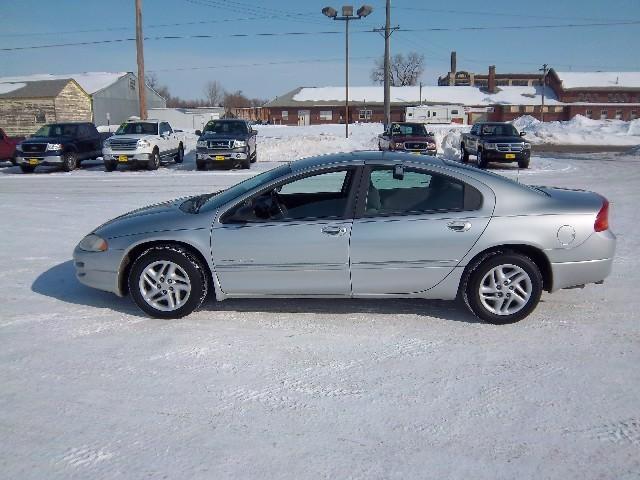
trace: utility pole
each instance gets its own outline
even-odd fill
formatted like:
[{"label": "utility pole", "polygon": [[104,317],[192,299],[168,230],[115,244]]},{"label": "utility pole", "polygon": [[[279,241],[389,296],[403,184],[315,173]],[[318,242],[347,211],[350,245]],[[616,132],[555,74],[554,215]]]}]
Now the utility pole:
[{"label": "utility pole", "polygon": [[390,37],[391,33],[390,29],[391,7],[391,0],[386,0],[386,10],[385,33],[384,65],[384,115],[385,129],[390,125],[391,121],[390,98],[390,85],[391,81],[390,60]]},{"label": "utility pole", "polygon": [[542,81],[542,86],[541,107],[540,118],[541,122],[544,122],[545,97],[546,78],[548,69],[548,64],[544,63],[546,64],[543,64],[543,68],[538,70],[543,72]]},{"label": "utility pole", "polygon": [[420,81],[419,86],[419,103],[421,107],[422,105],[422,88],[423,84],[422,81]]},{"label": "utility pole", "polygon": [[345,138],[349,138],[349,70],[349,25],[350,17],[348,14],[345,18],[345,26],[346,24],[345,33]]},{"label": "utility pole", "polygon": [[142,120],[147,119],[146,98],[146,85],[144,69],[143,37],[142,26],[142,0],[135,0],[136,33],[137,66],[138,68],[138,86],[139,108],[139,115]]}]

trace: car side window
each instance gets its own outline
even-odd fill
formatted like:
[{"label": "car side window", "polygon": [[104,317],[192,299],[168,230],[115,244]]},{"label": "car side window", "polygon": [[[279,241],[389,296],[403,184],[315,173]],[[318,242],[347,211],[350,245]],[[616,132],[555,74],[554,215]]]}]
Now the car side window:
[{"label": "car side window", "polygon": [[160,135],[162,135],[166,133],[172,133],[172,132],[171,128],[168,123],[164,122],[163,121],[160,125]]},{"label": "car side window", "polygon": [[405,169],[402,178],[394,178],[394,167],[376,167],[371,171],[370,176],[365,208],[365,216],[377,216],[415,214],[442,211],[459,211],[480,208],[482,201],[481,194],[474,188],[456,179],[436,173],[409,169]]},{"label": "car side window", "polygon": [[223,216],[221,223],[244,223],[342,218],[345,214],[353,181],[355,168],[349,168],[314,174],[292,180],[254,196],[235,207]]}]

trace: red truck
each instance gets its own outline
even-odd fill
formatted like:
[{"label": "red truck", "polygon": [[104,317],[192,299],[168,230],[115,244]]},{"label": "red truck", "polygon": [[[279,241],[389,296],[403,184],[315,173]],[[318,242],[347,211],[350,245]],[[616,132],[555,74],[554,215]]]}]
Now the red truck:
[{"label": "red truck", "polygon": [[6,134],[2,128],[0,128],[0,161],[10,160],[15,164],[14,156],[17,144],[18,144],[26,138],[22,137],[10,137]]}]

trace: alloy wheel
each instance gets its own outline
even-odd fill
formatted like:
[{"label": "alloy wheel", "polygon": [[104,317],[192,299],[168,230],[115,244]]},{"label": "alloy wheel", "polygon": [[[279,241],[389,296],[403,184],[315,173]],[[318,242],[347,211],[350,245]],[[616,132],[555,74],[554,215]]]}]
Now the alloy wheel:
[{"label": "alloy wheel", "polygon": [[148,304],[155,309],[166,312],[177,310],[187,302],[191,293],[191,282],[188,275],[184,269],[177,264],[171,261],[155,261],[147,266],[140,275],[139,280],[139,287],[141,295]]},{"label": "alloy wheel", "polygon": [[533,288],[531,279],[525,270],[519,266],[511,264],[506,264],[494,267],[485,274],[480,283],[479,290],[480,301],[486,310],[496,315],[511,315],[516,313],[523,309],[529,301],[533,292]]}]

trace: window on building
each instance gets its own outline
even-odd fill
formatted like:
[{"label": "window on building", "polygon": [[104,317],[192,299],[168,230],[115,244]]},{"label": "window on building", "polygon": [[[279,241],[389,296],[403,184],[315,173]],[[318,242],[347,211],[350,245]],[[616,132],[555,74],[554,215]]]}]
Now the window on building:
[{"label": "window on building", "polygon": [[513,80],[512,83],[513,86],[527,86],[529,85],[529,81],[527,80]]},{"label": "window on building", "polygon": [[129,80],[129,86],[131,90],[135,90],[136,88],[136,79],[132,77],[130,77]]},{"label": "window on building", "polygon": [[332,119],[332,111],[330,110],[324,110],[326,111],[321,111],[319,112],[319,116],[320,120],[329,121],[333,120]]},{"label": "window on building", "polygon": [[587,109],[585,115],[586,117],[591,119],[592,117],[593,119],[593,110],[589,109]]},{"label": "window on building", "polygon": [[555,106],[554,109],[555,112],[558,113],[563,111],[563,107],[561,106]]},{"label": "window on building", "polygon": [[525,106],[525,112],[530,113],[534,112],[534,106],[528,105],[529,106]]},{"label": "window on building", "polygon": [[543,112],[545,112],[545,113],[549,111],[549,108],[546,106],[542,107],[541,107]]},{"label": "window on building", "polygon": [[600,118],[603,119],[607,119],[608,117],[608,111],[603,109],[602,111],[601,109]]},{"label": "window on building", "polygon": [[283,120],[288,120],[288,112],[287,110],[283,110],[281,115]]},{"label": "window on building", "polygon": [[42,111],[37,111],[35,115],[35,123],[46,123],[46,114]]},{"label": "window on building", "polygon": [[457,115],[459,114],[459,110],[451,110],[451,114],[453,115]]},{"label": "window on building", "polygon": [[623,116],[623,111],[621,110],[616,110],[615,117],[616,119],[621,120],[622,120]]},{"label": "window on building", "polygon": [[512,105],[511,107],[510,105],[510,112],[514,113],[518,113],[520,109],[519,106]]},{"label": "window on building", "polygon": [[372,116],[372,110],[368,110],[364,109],[366,110],[360,110],[359,113],[359,120],[370,120]]}]

